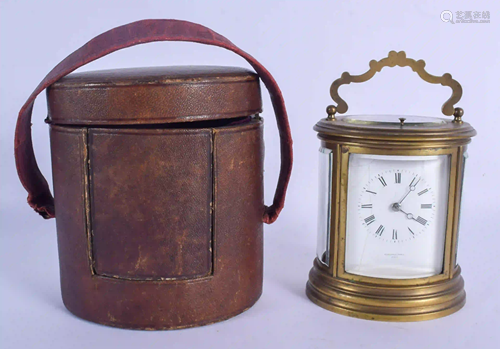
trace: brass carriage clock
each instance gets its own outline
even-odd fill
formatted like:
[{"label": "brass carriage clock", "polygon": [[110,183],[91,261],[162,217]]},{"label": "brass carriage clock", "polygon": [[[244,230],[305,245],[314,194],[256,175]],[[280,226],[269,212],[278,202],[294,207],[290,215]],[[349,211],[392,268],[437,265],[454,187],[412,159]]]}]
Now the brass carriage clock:
[{"label": "brass carriage clock", "polygon": [[[453,106],[461,99],[462,87],[447,73],[440,77],[427,74],[424,60],[417,61],[407,58],[404,52],[391,51],[387,57],[379,61],[370,61],[370,70],[357,77],[346,72],[331,85],[331,97],[338,104],[327,108],[328,117],[319,121],[314,128],[321,142],[318,241],[318,252],[306,288],[307,296],[319,306],[338,313],[359,318],[386,321],[412,321],[432,319],[448,315],[460,309],[465,303],[464,283],[456,259],[461,197],[466,147],[476,132],[468,123],[462,121],[463,109]],[[347,103],[337,94],[340,85],[366,82],[384,67],[408,66],[425,81],[450,87],[453,93],[441,108],[444,115],[453,115],[454,119],[407,116],[336,116],[347,111]]]}]

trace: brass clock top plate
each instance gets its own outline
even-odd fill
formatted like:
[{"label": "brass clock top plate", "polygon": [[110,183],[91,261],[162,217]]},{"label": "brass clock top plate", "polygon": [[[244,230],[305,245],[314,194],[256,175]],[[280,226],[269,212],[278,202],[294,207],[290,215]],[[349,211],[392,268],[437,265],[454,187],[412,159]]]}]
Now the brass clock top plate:
[{"label": "brass clock top plate", "polygon": [[450,140],[455,140],[465,144],[470,143],[470,138],[476,135],[474,128],[467,122],[457,123],[450,119],[432,117],[416,116],[386,115],[344,115],[338,116],[333,120],[326,118],[321,120],[315,125],[314,130],[318,132],[319,138],[327,140],[340,137],[344,140],[349,140],[349,138],[356,140],[361,138],[375,141],[414,142],[440,142]]}]

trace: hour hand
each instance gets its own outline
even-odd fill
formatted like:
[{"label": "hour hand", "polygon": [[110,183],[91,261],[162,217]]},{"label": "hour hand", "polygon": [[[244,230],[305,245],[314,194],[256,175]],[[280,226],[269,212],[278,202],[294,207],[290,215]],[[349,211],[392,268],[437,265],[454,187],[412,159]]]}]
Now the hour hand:
[{"label": "hour hand", "polygon": [[395,211],[397,211],[401,212],[406,215],[407,218],[410,219],[416,220],[413,214],[412,213],[408,213],[402,210],[401,205],[399,203],[395,203],[392,205],[392,209]]}]

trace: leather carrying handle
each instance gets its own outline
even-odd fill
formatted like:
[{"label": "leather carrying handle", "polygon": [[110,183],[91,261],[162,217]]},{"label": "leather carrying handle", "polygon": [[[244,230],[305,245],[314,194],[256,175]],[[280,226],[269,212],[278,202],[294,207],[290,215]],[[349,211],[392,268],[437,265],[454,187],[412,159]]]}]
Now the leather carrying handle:
[{"label": "leather carrying handle", "polygon": [[215,32],[201,25],[185,21],[166,19],[144,20],[135,22],[112,29],[96,37],[68,56],[50,71],[29,97],[19,112],[15,134],[15,158],[18,175],[22,184],[28,193],[28,203],[37,212],[45,218],[55,218],[54,200],[46,180],[40,171],[35,158],[32,141],[31,130],[31,118],[34,102],[38,94],[55,82],[78,68],[101,57],[121,49],[144,43],[159,41],[180,41],[193,42],[221,47],[231,51],[244,58],[257,72],[270,94],[277,122],[280,138],[281,165],[277,187],[272,205],[265,207],[263,222],[270,224],[276,220],[284,205],[287,188],[291,173],[293,157],[291,133],[283,97],[277,83],[269,72],[253,57],[240,49],[227,39]]}]

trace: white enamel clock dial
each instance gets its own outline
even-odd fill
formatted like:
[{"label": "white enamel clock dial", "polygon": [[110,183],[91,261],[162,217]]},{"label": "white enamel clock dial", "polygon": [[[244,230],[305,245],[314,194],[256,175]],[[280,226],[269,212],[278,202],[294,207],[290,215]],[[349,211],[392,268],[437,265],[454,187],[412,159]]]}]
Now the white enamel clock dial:
[{"label": "white enamel clock dial", "polygon": [[449,183],[449,155],[427,156],[395,156],[356,154],[351,154],[349,160],[346,231],[345,271],[349,273],[371,277],[400,279],[425,277],[440,274],[443,268],[444,249]]}]

